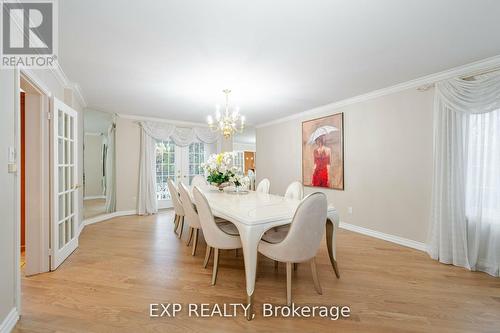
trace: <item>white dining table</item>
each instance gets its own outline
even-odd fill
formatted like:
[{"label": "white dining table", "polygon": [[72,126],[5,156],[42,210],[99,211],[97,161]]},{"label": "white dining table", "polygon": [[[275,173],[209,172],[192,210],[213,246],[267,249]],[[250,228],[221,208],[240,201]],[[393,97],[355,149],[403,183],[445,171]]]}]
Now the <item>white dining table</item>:
[{"label": "white dining table", "polygon": [[[258,246],[264,233],[268,230],[275,227],[290,224],[300,201],[281,196],[252,191],[239,194],[215,190],[211,187],[199,187],[206,197],[213,214],[233,223],[238,230],[241,240],[244,259],[246,282],[247,301],[250,306],[251,311],[247,311],[247,319],[251,319],[253,315],[253,297],[255,286],[258,250]],[[340,277],[336,259],[336,234],[339,224],[338,214],[334,207],[329,206],[326,224],[326,241],[331,264],[338,279]]]}]

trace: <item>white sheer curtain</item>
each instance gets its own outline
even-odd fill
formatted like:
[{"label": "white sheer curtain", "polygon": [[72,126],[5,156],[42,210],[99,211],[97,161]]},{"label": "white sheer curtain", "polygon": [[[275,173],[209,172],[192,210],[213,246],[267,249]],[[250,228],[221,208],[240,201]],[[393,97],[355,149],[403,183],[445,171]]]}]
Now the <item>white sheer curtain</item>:
[{"label": "white sheer curtain", "polygon": [[116,208],[116,183],[115,160],[115,133],[116,131],[115,124],[112,124],[108,130],[108,139],[106,159],[105,163],[106,175],[106,182],[105,186],[106,190],[106,198],[105,209],[107,213],[115,212]]},{"label": "white sheer curtain", "polygon": [[155,157],[155,140],[146,131],[143,126],[141,129],[141,143],[140,156],[138,202],[138,215],[145,215],[154,214],[158,212],[156,193],[156,180]]},{"label": "white sheer curtain", "polygon": [[500,109],[489,113],[470,116],[469,127],[468,154],[466,182],[466,215],[468,220],[469,258],[471,269],[484,271],[494,276],[499,276],[500,258]]},{"label": "white sheer curtain", "polygon": [[156,194],[156,169],[155,164],[156,160],[155,147],[156,140],[162,140],[166,141],[170,139],[178,146],[185,147],[198,140],[207,144],[212,144],[217,142],[219,138],[219,134],[211,132],[209,128],[188,127],[184,127],[162,122],[151,122],[140,122],[141,130],[141,143],[140,166],[139,182],[138,205],[138,211],[139,215],[155,214],[158,210]]},{"label": "white sheer curtain", "polygon": [[499,149],[498,134],[493,135],[492,130],[500,128],[500,124],[495,124],[496,114],[500,108],[500,75],[496,73],[467,80],[457,78],[437,83],[434,111],[434,167],[431,224],[429,236],[428,251],[431,257],[445,263],[465,267],[472,270],[481,270],[495,276],[499,276],[499,229],[498,210],[500,210],[498,173],[500,169],[498,162]]}]

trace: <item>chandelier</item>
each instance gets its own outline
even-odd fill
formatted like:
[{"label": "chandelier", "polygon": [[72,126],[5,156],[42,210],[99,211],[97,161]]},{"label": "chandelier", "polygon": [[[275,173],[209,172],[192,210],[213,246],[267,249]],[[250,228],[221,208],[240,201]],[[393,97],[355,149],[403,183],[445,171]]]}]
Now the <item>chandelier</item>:
[{"label": "chandelier", "polygon": [[230,114],[229,107],[229,95],[232,91],[228,89],[222,91],[226,97],[226,103],[225,107],[224,114],[221,114],[220,107],[219,105],[216,106],[215,121],[212,115],[207,116],[207,122],[210,129],[215,132],[219,130],[226,139],[230,137],[234,134],[243,132],[245,124],[245,117],[239,114],[239,107],[234,107]]}]

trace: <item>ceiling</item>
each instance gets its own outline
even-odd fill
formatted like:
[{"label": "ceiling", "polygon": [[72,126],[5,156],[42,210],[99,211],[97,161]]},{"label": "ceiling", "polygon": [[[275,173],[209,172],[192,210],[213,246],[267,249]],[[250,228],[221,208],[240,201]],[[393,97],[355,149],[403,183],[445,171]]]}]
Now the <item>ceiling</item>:
[{"label": "ceiling", "polygon": [[89,107],[103,111],[196,122],[202,122],[208,114],[213,112],[215,104],[223,104],[222,88],[233,89],[232,102],[239,106],[250,124],[255,125],[471,62],[500,54],[500,46],[497,35],[500,30],[500,0],[407,0],[362,0],[326,1],[310,0],[294,1],[288,0],[178,1],[60,0],[59,57],[62,67],[70,79],[80,85]]}]

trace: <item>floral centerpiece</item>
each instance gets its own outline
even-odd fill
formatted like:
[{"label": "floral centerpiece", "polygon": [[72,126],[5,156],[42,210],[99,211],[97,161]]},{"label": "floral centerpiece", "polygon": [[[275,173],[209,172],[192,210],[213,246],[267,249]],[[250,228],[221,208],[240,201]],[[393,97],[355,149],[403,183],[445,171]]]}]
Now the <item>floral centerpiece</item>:
[{"label": "floral centerpiece", "polygon": [[230,166],[232,165],[233,153],[227,152],[223,153],[210,155],[206,162],[201,165],[205,171],[207,175],[207,181],[211,184],[218,187],[220,191],[221,190],[228,185],[231,178],[235,176],[237,168]]},{"label": "floral centerpiece", "polygon": [[235,187],[237,192],[241,190],[242,187],[244,187],[248,186],[250,182],[249,178],[241,174],[234,174],[229,180]]}]

